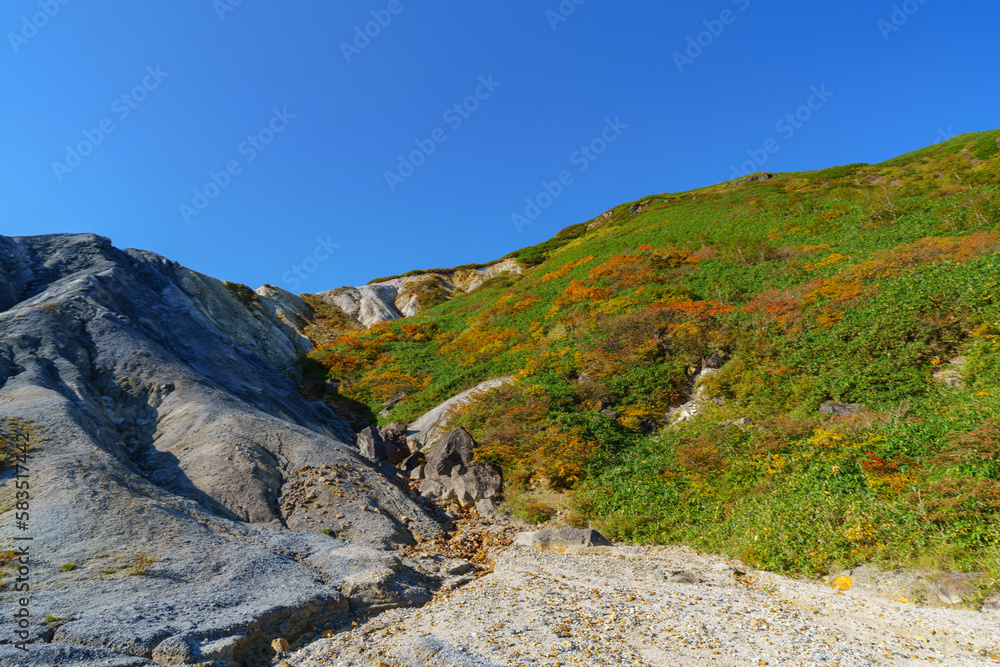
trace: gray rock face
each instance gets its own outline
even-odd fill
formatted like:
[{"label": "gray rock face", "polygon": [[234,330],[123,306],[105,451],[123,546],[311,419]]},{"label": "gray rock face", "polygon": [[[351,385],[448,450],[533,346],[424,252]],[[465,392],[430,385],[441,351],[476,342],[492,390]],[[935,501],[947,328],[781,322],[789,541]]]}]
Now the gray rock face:
[{"label": "gray rock face", "polygon": [[375,427],[367,427],[360,432],[357,436],[357,443],[360,453],[367,458],[377,461],[388,461],[390,458],[388,445],[384,439],[381,432]]},{"label": "gray rock face", "polygon": [[539,551],[564,551],[569,548],[578,547],[603,547],[612,546],[612,543],[597,531],[593,529],[583,529],[565,528],[563,529],[549,529],[531,532],[523,532],[518,534],[514,545],[527,547]]},{"label": "gray rock face", "polygon": [[449,269],[384,280],[357,287],[344,287],[318,293],[319,297],[367,327],[389,320],[412,316],[420,312],[419,292],[422,285],[431,281],[447,294],[467,293],[476,289],[489,279],[504,273],[521,274],[521,268],[516,259],[506,259],[482,268],[472,269]]},{"label": "gray rock face", "polygon": [[829,401],[821,404],[818,411],[823,414],[831,414],[835,416],[844,416],[854,414],[864,408],[864,405],[859,403],[848,403],[837,401]]},{"label": "gray rock face", "polygon": [[[187,663],[236,664],[270,652],[270,641],[370,605],[411,604],[426,598],[413,565],[372,556],[395,541],[439,534],[441,528],[357,454],[349,428],[324,405],[304,400],[293,381],[295,359],[312,346],[302,331],[311,310],[298,297],[269,286],[255,292],[199,274],[149,252],[114,249],[107,238],[84,234],[0,239],[0,417],[16,415],[43,427],[47,438],[30,457],[31,510],[28,530],[16,532],[9,513],[14,503],[14,469],[0,470],[0,546],[26,535],[33,537],[31,634],[52,641],[32,653],[32,665]],[[11,646],[7,624],[1,624],[0,664],[23,664],[23,655]],[[15,611],[11,595],[0,594],[0,617],[8,619]],[[49,614],[68,620],[54,632],[40,623]],[[367,593],[365,576],[382,581],[379,596]],[[337,539],[318,533],[338,517]],[[313,489],[330,489],[319,508]]]}]

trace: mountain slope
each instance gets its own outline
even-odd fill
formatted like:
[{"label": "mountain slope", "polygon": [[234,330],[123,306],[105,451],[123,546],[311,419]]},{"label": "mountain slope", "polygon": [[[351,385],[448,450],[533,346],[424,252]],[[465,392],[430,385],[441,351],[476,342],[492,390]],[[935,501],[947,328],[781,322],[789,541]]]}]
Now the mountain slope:
[{"label": "mountain slope", "polygon": [[[305,334],[313,311],[298,297],[270,287],[256,291],[203,276],[148,252],[114,249],[106,238],[85,234],[0,239],[0,415],[13,418],[0,436],[0,575],[4,589],[0,612],[8,620],[18,611],[19,548],[30,548],[30,614],[25,632],[31,640],[31,664],[148,664],[150,658],[163,665],[218,659],[220,664],[242,663],[267,647],[275,635],[374,606],[417,602],[428,595],[424,577],[389,551],[389,546],[440,533],[438,525],[356,453],[351,430],[326,407],[303,399],[294,380],[293,360],[313,346]],[[0,664],[25,664],[12,629],[0,638]],[[303,485],[329,489],[333,503],[322,509],[296,492]],[[18,432],[28,434],[31,452],[19,460],[13,447]],[[46,616],[63,620],[45,625]]]},{"label": "mountain slope", "polygon": [[[511,254],[526,268],[521,276],[501,276],[416,316],[342,336],[312,351],[301,363],[311,381],[338,380],[341,399],[364,403],[373,414],[389,404],[384,419],[406,421],[483,380],[517,374],[521,382],[499,388],[455,417],[483,443],[480,455],[504,466],[508,481],[521,484],[525,495],[514,503],[525,516],[544,518],[556,511],[527,490],[542,485],[571,490],[577,521],[598,520],[612,535],[654,541],[678,541],[728,551],[769,568],[813,572],[869,559],[910,563],[930,558],[939,564],[1000,570],[994,515],[1000,508],[998,413],[1000,386],[998,276],[1000,272],[1000,130],[960,137],[877,165],[849,165],[809,173],[767,174],[684,193],[653,195],[567,229],[543,244]],[[675,424],[675,409],[689,400],[696,384],[702,398],[692,419]]]}]

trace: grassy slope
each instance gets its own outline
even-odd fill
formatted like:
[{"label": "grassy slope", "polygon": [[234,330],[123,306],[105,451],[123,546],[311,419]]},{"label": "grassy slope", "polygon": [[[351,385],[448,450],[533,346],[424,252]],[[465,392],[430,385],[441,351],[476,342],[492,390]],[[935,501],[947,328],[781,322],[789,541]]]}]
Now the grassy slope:
[{"label": "grassy slope", "polygon": [[[344,335],[312,353],[304,365],[314,379],[341,378],[343,394],[376,410],[400,389],[408,393],[384,421],[412,419],[431,406],[486,378],[520,372],[521,383],[497,391],[453,420],[471,427],[485,457],[504,465],[512,489],[539,480],[570,491],[578,520],[594,520],[615,537],[654,542],[680,542],[733,553],[763,567],[794,572],[815,572],[868,560],[999,569],[1000,534],[994,520],[1000,507],[1000,302],[1000,130],[960,137],[884,163],[779,175],[768,181],[652,196],[644,212],[631,217],[626,203],[600,226],[575,225],[544,244],[513,253],[530,266],[519,279],[505,276],[415,317]],[[684,400],[701,360],[716,350],[729,360],[706,388],[718,401],[680,428],[665,428],[664,410]],[[931,376],[959,354],[966,358],[963,388],[945,387]],[[821,400],[861,401],[867,408],[853,417],[833,418],[816,413]],[[747,416],[753,427],[722,427],[721,422]],[[599,411],[609,406],[619,413],[615,419]],[[546,507],[525,508],[543,517]]]}]

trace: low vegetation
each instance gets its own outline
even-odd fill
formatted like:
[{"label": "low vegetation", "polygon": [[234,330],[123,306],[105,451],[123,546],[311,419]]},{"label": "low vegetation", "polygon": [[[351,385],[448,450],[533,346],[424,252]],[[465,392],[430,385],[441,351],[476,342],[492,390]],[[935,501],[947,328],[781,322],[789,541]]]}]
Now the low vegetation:
[{"label": "low vegetation", "polygon": [[[525,268],[522,276],[502,276],[405,320],[332,335],[302,362],[315,384],[334,378],[340,397],[383,419],[408,421],[451,396],[489,378],[517,374],[519,382],[495,390],[453,417],[483,444],[478,456],[501,464],[520,510],[544,521],[556,508],[531,500],[532,487],[558,491],[577,522],[593,522],[614,537],[650,543],[681,543],[728,553],[773,571],[813,574],[865,562],[1000,571],[1000,131],[962,136],[879,165],[853,165],[645,198],[641,211],[622,205],[590,223],[574,225],[544,244],[512,253]],[[724,360],[718,372],[701,378],[705,401],[696,417],[673,425],[667,411],[687,400],[706,357]],[[862,404],[852,415],[834,416],[817,411],[826,400]]]}]

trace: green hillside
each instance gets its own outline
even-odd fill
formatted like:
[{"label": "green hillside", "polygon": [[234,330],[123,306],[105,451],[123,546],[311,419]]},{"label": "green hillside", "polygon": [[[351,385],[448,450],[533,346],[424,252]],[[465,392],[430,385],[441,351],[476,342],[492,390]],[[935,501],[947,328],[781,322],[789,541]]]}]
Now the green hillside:
[{"label": "green hillside", "polygon": [[[468,427],[482,445],[480,456],[504,466],[510,504],[525,516],[544,519],[562,502],[575,522],[593,522],[615,538],[684,544],[731,553],[759,567],[810,574],[868,561],[1000,571],[1000,149],[1000,130],[967,135],[876,165],[858,164],[646,198],[614,208],[609,215],[565,229],[548,242],[513,253],[526,268],[522,276],[505,276],[414,317],[340,335],[301,362],[312,380],[340,379],[337,408],[376,412],[400,390],[408,394],[382,421],[411,420],[432,406],[485,379],[517,373],[519,382],[499,389],[451,420]],[[703,382],[706,401],[696,418],[672,427],[664,411],[687,400],[703,360],[716,353],[726,362]],[[820,414],[819,404],[832,400],[864,404],[854,415]],[[725,425],[746,417],[750,425]]]}]

